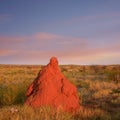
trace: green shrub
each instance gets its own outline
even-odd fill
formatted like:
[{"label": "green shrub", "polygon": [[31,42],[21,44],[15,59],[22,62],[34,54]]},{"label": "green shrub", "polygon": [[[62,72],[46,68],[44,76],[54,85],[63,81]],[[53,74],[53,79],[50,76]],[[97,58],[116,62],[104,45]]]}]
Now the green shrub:
[{"label": "green shrub", "polygon": [[22,104],[24,102],[25,98],[26,88],[27,90],[28,84],[26,83],[20,83],[18,84],[14,84],[2,85],[2,87],[0,87],[0,102],[1,106],[6,105],[18,104]]}]

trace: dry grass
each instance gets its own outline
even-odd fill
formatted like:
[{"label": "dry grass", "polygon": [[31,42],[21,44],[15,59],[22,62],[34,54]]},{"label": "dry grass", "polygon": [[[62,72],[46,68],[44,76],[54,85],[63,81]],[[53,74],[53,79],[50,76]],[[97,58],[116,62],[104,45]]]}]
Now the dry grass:
[{"label": "dry grass", "polygon": [[12,106],[14,107],[10,106],[12,107],[6,107],[1,109],[0,114],[0,120],[99,120],[97,119],[102,120],[110,120],[110,116],[107,116],[104,111],[103,111],[99,109],[93,109],[81,107],[79,111],[79,112],[74,115],[72,115],[69,113],[64,112],[62,111],[56,111],[52,108],[48,107],[43,107],[36,109],[30,108],[32,107],[24,106]]},{"label": "dry grass", "polygon": [[61,70],[70,81],[78,87],[79,94],[81,103],[81,107],[79,111],[76,115],[72,115],[68,113],[60,111],[56,112],[53,108],[47,107],[42,107],[38,109],[32,109],[31,107],[23,106],[23,105],[25,98],[25,94],[26,90],[29,85],[36,77],[38,73],[42,66],[16,66],[0,65],[0,120],[119,120],[120,116],[120,82],[117,82],[113,80],[109,79],[108,73],[111,73],[114,69],[114,73],[119,72],[119,71],[120,66],[66,66],[61,66]]}]

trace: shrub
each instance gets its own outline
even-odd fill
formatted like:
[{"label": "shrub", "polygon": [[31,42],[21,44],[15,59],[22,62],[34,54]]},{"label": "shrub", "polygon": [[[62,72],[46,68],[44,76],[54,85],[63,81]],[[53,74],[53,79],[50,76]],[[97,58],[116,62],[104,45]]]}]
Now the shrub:
[{"label": "shrub", "polygon": [[18,104],[22,104],[23,103],[25,99],[25,95],[27,87],[28,87],[28,83],[24,82],[22,83],[12,84],[2,85],[2,87],[0,87],[0,102],[1,106],[6,105]]}]

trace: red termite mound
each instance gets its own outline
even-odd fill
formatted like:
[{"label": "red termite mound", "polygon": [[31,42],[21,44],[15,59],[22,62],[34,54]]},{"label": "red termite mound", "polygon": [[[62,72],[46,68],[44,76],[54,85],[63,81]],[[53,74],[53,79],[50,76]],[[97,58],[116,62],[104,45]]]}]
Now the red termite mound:
[{"label": "red termite mound", "polygon": [[74,112],[78,110],[80,106],[79,103],[79,99],[77,94],[77,90],[75,86],[68,81],[61,72],[58,66],[58,62],[57,58],[53,57],[52,57],[49,64],[41,70],[37,77],[29,87],[26,94],[27,98],[25,102],[25,105],[29,105],[33,107],[38,107],[46,105],[55,107],[56,109],[61,108],[66,111],[70,112]]}]

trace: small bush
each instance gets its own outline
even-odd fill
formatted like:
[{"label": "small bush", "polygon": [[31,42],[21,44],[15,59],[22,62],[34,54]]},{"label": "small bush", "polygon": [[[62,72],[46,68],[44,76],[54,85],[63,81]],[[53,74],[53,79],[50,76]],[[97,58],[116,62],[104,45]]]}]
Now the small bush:
[{"label": "small bush", "polygon": [[25,95],[27,87],[28,87],[28,83],[21,83],[17,84],[12,84],[4,85],[1,87],[0,88],[0,104],[1,106],[6,105],[18,104],[22,104],[23,103],[25,99]]}]

